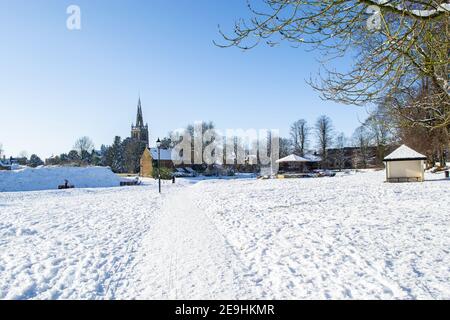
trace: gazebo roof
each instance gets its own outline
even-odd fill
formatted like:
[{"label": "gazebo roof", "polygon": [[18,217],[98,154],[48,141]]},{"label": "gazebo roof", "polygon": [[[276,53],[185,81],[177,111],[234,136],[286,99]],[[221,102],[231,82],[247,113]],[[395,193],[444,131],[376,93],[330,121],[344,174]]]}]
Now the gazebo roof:
[{"label": "gazebo roof", "polygon": [[425,160],[428,158],[424,155],[419,153],[405,145],[402,145],[393,152],[384,158],[384,161],[395,161],[414,160]]},{"label": "gazebo roof", "polygon": [[276,161],[278,163],[299,162],[309,162],[311,161],[307,159],[296,155],[294,154],[292,154],[288,156],[283,158]]}]

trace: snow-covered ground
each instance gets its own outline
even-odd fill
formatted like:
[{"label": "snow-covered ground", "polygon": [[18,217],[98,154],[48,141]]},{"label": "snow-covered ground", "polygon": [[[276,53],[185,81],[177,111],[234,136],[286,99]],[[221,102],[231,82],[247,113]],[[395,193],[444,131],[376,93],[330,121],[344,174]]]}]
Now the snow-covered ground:
[{"label": "snow-covered ground", "polygon": [[66,179],[69,181],[69,184],[74,185],[78,188],[91,188],[119,186],[120,182],[120,178],[112,172],[109,168],[103,167],[78,167],[43,166],[36,168],[25,167],[19,170],[5,171],[0,171],[0,192],[30,191],[58,189],[58,185],[63,185]]},{"label": "snow-covered ground", "polygon": [[385,184],[383,172],[366,172],[332,178],[284,180],[251,180],[247,179],[191,181],[179,179],[175,185],[164,182],[162,196],[158,195],[155,180],[146,180],[146,185],[137,187],[6,193],[0,193],[0,298],[5,299],[132,299],[136,298],[189,299],[221,298],[288,299],[355,299],[359,298],[392,299],[450,299],[450,212],[449,181],[440,180],[406,184]]}]

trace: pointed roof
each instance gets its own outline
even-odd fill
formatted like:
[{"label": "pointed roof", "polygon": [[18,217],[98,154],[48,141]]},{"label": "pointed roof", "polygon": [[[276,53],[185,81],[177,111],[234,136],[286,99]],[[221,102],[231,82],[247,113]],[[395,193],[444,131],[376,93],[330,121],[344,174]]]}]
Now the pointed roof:
[{"label": "pointed roof", "polygon": [[385,157],[384,161],[389,161],[420,160],[425,160],[428,158],[424,155],[419,153],[405,145],[402,145],[393,152],[387,156]]},{"label": "pointed roof", "polygon": [[292,154],[288,156],[283,158],[276,161],[276,163],[280,163],[295,162],[310,162],[310,160],[304,158],[296,155],[294,154]]},{"label": "pointed roof", "polygon": [[136,126],[137,127],[143,127],[144,125],[142,110],[141,101],[140,97],[139,97],[137,109]]}]

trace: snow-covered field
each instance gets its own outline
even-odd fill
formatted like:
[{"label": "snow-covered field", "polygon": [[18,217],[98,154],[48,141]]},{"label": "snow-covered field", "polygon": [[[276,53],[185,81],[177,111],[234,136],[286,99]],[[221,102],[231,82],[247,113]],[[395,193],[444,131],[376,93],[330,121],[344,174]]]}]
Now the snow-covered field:
[{"label": "snow-covered field", "polygon": [[333,178],[286,180],[212,180],[191,182],[179,179],[176,185],[163,183],[163,196],[157,195],[157,184],[151,179],[145,185],[136,187],[6,193],[0,193],[0,299],[139,299],[162,298],[203,299],[207,298],[300,299],[403,299],[450,299],[450,198],[448,192],[450,181],[439,180],[406,184],[384,184],[384,172],[368,172]]}]

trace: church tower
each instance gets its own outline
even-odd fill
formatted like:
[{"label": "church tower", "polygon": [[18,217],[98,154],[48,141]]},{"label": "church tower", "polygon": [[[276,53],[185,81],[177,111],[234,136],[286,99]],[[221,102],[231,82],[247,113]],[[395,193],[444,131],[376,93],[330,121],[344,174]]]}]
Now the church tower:
[{"label": "church tower", "polygon": [[147,147],[149,146],[149,141],[148,124],[144,124],[142,109],[141,103],[141,99],[139,98],[137,109],[136,124],[131,126],[131,138],[135,139],[139,141],[145,142]]}]

